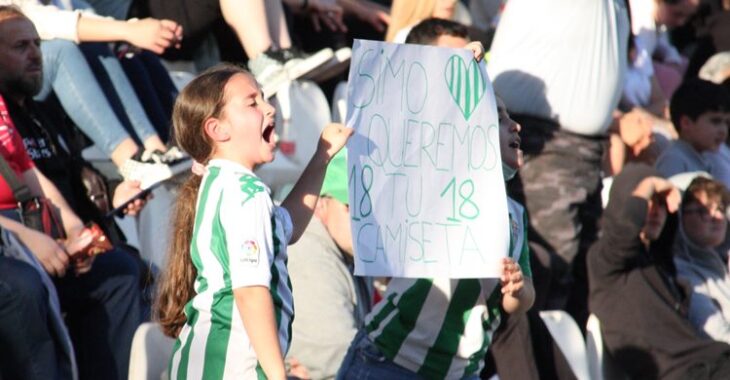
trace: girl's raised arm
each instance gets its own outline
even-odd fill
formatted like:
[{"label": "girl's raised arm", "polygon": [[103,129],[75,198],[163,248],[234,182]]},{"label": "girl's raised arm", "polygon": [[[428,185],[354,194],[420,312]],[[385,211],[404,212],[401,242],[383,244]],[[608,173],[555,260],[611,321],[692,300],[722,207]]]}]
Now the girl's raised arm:
[{"label": "girl's raised arm", "polygon": [[292,220],[293,228],[292,236],[289,244],[294,244],[306,228],[312,216],[320,192],[327,166],[331,158],[343,147],[353,132],[352,128],[348,128],[341,124],[333,123],[327,125],[322,133],[315,153],[294,187],[282,204],[288,211]]}]

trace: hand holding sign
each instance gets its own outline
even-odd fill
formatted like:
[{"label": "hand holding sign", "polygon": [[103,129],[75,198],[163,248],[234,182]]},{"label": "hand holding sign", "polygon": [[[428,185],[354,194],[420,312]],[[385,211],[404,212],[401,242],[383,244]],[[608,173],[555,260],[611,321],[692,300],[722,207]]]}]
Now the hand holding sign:
[{"label": "hand holding sign", "polygon": [[493,91],[483,64],[475,61],[471,51],[356,40],[349,79],[347,125],[356,131],[348,144],[349,200],[356,257],[356,274],[404,277],[450,277],[455,278],[500,277],[500,258],[506,255],[509,245],[506,198],[501,171],[496,107]]}]

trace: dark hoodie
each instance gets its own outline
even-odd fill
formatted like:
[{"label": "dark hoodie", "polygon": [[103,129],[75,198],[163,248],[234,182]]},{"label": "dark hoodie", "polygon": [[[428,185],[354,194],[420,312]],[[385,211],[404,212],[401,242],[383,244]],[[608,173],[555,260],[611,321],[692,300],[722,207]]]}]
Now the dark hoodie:
[{"label": "dark hoodie", "polygon": [[676,216],[669,216],[662,235],[647,250],[639,236],[648,212],[648,204],[646,200],[632,195],[635,188],[644,178],[659,175],[654,169],[645,165],[628,165],[615,179],[611,189],[609,203],[604,213],[602,236],[589,252],[588,263],[590,294],[589,305],[591,312],[597,316],[601,323],[604,342],[614,360],[631,378],[650,379],[684,379],[691,367],[704,365],[713,366],[723,360],[730,360],[730,345],[700,337],[688,320],[689,290],[687,286],[676,281],[676,271],[671,258],[671,245],[676,227]]}]

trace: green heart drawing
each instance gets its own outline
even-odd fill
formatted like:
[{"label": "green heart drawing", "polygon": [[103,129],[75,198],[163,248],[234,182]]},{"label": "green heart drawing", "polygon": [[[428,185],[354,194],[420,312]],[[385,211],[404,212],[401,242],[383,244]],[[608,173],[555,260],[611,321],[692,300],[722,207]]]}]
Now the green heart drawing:
[{"label": "green heart drawing", "polygon": [[476,61],[471,58],[468,69],[467,65],[459,55],[453,55],[448,59],[444,72],[446,84],[453,99],[461,111],[467,122],[476,108],[484,94],[486,87],[486,81]]}]

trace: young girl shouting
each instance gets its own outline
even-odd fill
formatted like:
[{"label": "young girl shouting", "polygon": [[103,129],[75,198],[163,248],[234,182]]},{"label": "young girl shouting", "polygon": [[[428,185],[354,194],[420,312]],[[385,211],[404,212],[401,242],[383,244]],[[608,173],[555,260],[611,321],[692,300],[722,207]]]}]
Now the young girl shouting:
[{"label": "young girl shouting", "polygon": [[286,266],[287,256],[286,247],[298,239],[309,222],[321,187],[327,163],[345,144],[353,130],[338,124],[329,124],[322,132],[315,154],[290,194],[280,208],[272,203],[268,187],[252,172],[256,166],[273,161],[275,152],[274,108],[266,102],[253,76],[241,68],[230,65],[219,65],[198,76],[179,95],[173,111],[174,132],[178,145],[205,168],[203,176],[193,175],[181,188],[173,224],[174,237],[170,249],[166,273],[161,281],[157,303],[160,322],[167,335],[177,338],[170,365],[170,377],[176,379],[250,379],[254,378],[285,379],[284,357],[289,345],[293,313],[291,287]]}]

